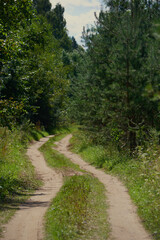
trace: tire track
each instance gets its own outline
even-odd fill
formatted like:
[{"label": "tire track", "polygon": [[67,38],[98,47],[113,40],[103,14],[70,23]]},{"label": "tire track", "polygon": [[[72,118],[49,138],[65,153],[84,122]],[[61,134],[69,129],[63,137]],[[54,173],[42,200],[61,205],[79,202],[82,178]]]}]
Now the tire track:
[{"label": "tire track", "polygon": [[42,153],[38,149],[53,136],[49,136],[51,137],[42,138],[40,141],[36,142],[29,147],[27,154],[31,161],[34,166],[37,173],[41,178],[44,184],[43,187],[38,190],[32,194],[31,198],[19,207],[19,209],[8,224],[6,226],[4,234],[4,238],[1,238],[1,240],[43,240],[44,236],[43,218],[46,211],[50,204],[50,201],[55,197],[57,193],[60,189],[63,183],[63,178],[61,173],[58,173],[52,169],[48,167]]},{"label": "tire track", "polygon": [[111,235],[110,239],[119,240],[151,240],[152,238],[144,228],[137,214],[137,210],[131,200],[126,188],[124,186],[117,178],[107,174],[103,170],[99,170],[82,160],[78,155],[73,153],[68,150],[69,145],[69,141],[72,136],[71,134],[63,139],[57,143],[57,150],[68,158],[74,163],[79,165],[83,169],[91,173],[101,181],[104,185],[106,189],[107,204],[109,204],[108,214],[109,216],[109,220],[111,227]]}]

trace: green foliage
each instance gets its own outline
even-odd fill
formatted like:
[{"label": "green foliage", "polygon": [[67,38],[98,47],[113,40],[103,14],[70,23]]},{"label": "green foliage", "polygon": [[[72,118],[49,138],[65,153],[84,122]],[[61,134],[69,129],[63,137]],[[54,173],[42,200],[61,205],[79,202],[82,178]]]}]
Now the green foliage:
[{"label": "green foliage", "polygon": [[75,38],[73,36],[72,38],[72,49],[75,50],[73,49],[78,49],[78,45]]},{"label": "green foliage", "polygon": [[45,131],[43,127],[38,123],[35,125],[29,121],[26,121],[21,124],[21,126],[17,129],[21,131],[21,139],[22,143],[27,144],[29,142],[31,142],[35,140],[38,141],[43,137],[45,137],[49,135],[49,133]]},{"label": "green foliage", "polygon": [[11,99],[8,100],[4,99],[5,100],[0,100],[0,121],[1,125],[6,126],[7,126],[11,129],[17,125],[20,120],[22,121],[23,118],[25,114],[24,105],[24,103],[22,102],[20,103]]},{"label": "green foliage", "polygon": [[[68,86],[68,82],[66,78],[68,70],[63,65],[61,51],[59,44],[52,35],[50,26],[45,18],[41,17],[32,19],[28,24],[26,19],[25,25],[22,23],[18,25],[17,30],[13,29],[6,29],[1,23],[1,30],[2,36],[0,42],[1,46],[0,55],[0,77],[1,85],[0,92],[2,100],[1,101],[1,111],[5,113],[8,104],[8,109],[10,108],[11,100],[19,107],[23,105],[23,115],[20,119],[19,113],[8,111],[8,114],[3,114],[1,124],[9,126],[9,122],[10,120],[15,118],[15,114],[18,123],[22,124],[22,118],[29,119],[35,123],[39,121],[48,129],[55,126],[59,115],[59,113],[65,99],[65,93]],[[14,122],[10,124],[14,125]]]},{"label": "green foliage", "polygon": [[[6,31],[7,30],[16,29],[21,25],[22,21],[24,25],[26,22],[30,22],[32,17],[33,17],[32,1],[30,0],[15,0],[17,1],[11,0],[2,0],[0,3],[0,22]],[[1,31],[0,34],[1,36]]]},{"label": "green foliage", "polygon": [[71,139],[70,144],[71,142],[71,147],[76,153],[81,154],[82,158],[89,162],[89,163],[94,165],[100,168],[104,167],[107,170],[112,170],[116,164],[117,165],[120,162],[125,162],[127,158],[128,157],[126,153],[124,154],[123,152],[119,152],[115,143],[108,144],[108,145],[104,147],[104,145],[96,144],[95,143],[91,138],[82,132],[80,132],[79,130],[74,132],[74,137]]},{"label": "green foliage", "polygon": [[52,32],[54,37],[59,40],[60,45],[63,49],[68,50],[72,50],[72,42],[70,38],[68,36],[66,26],[66,20],[64,18],[64,9],[60,3],[58,3],[55,7],[55,8],[48,12],[47,12],[46,16],[48,21],[52,27]]},{"label": "green foliage", "polygon": [[50,208],[47,213],[46,218],[46,229],[47,233],[46,238],[48,240],[55,239],[59,240],[66,239],[93,239],[107,239],[109,230],[108,228],[108,224],[106,220],[106,204],[105,199],[104,188],[100,182],[96,179],[92,177],[87,175],[81,176],[75,176],[70,178],[66,180],[64,185],[61,190],[53,201]]},{"label": "green foliage", "polygon": [[160,167],[159,154],[159,148],[154,148],[153,146],[145,150],[139,149],[138,161],[135,161],[135,159],[125,162],[125,164],[120,163],[116,165],[112,172],[116,173],[125,182],[129,190],[131,196],[134,201],[138,207],[138,211],[143,220],[146,227],[153,235],[154,239],[158,240],[160,237],[159,225],[160,223],[160,202],[159,198],[160,192],[159,184],[160,178],[159,171]]},{"label": "green foliage", "polygon": [[[153,24],[155,20],[155,13],[145,1],[138,1],[130,3],[126,1],[106,1],[106,5],[110,4],[110,10],[101,11],[97,19],[96,26],[84,31],[83,35],[86,46],[86,51],[79,62],[79,67],[76,79],[73,78],[72,85],[71,108],[71,118],[82,124],[94,140],[102,144],[108,142],[116,142],[119,149],[123,147],[130,149],[131,154],[138,145],[144,142],[138,138],[138,133],[143,129],[146,137],[148,129],[154,127],[159,131],[159,105],[158,101],[159,91],[159,43],[153,36]],[[148,86],[151,86],[150,91]]]},{"label": "green foliage", "polygon": [[34,7],[36,8],[38,14],[40,14],[44,15],[49,11],[51,10],[51,4],[49,0],[33,0]]},{"label": "green foliage", "polygon": [[[68,102],[69,73],[71,70],[70,63],[66,64],[64,60],[61,48],[70,51],[77,47],[75,39],[68,37],[66,26],[66,21],[64,18],[64,8],[58,3],[54,9],[51,9],[51,4],[49,0],[34,0],[33,2],[29,0],[19,1],[10,0],[1,2],[0,15],[0,82],[1,120],[0,125],[12,128],[16,127],[17,125],[29,120],[35,124],[39,121],[48,131],[55,127],[64,114],[65,102]],[[38,17],[34,9],[34,7],[37,11]],[[63,122],[66,121],[63,116]]]},{"label": "green foliage", "polygon": [[52,30],[51,30],[54,37],[58,40],[60,47],[68,51],[71,51],[76,46],[76,42],[74,40],[74,46],[72,45],[72,41],[68,35],[66,27],[66,21],[64,17],[64,12],[65,10],[60,3],[55,4],[57,5],[52,9],[51,8],[51,4],[49,0],[34,0],[33,2],[38,14],[45,16],[48,22],[51,26]]}]

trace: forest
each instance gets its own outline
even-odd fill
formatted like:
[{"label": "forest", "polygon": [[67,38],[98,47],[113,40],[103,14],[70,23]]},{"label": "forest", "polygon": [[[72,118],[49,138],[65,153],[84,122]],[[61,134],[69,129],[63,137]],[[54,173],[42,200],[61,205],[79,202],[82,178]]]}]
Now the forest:
[{"label": "forest", "polygon": [[1,85],[0,116],[1,126],[6,126],[10,129],[28,122],[42,126],[48,130],[58,125],[61,121],[65,124],[71,120],[83,126],[93,140],[104,143],[113,141],[119,149],[126,148],[132,152],[151,137],[153,129],[158,133],[159,129],[159,40],[160,33],[159,12],[159,1],[117,1],[104,1],[104,8],[97,17],[95,13],[96,24],[89,29],[84,29],[82,36],[85,49],[77,44],[75,38],[68,36],[64,14],[65,9],[59,3],[52,10],[50,1],[13,1],[2,1],[0,25],[1,42],[0,75]]},{"label": "forest", "polygon": [[67,98],[66,94],[69,84],[68,75],[71,67],[64,63],[66,52],[71,52],[78,46],[74,38],[70,38],[67,33],[66,22],[63,16],[64,8],[58,3],[54,9],[51,9],[51,5],[49,1],[9,1],[1,1],[0,17],[0,41],[1,46],[0,53],[0,79],[1,83],[0,120],[2,126],[6,126],[11,129],[28,121],[35,124],[38,123],[46,128],[46,129],[55,127],[60,114],[60,110]]},{"label": "forest", "polygon": [[[159,213],[160,207],[160,189],[158,185],[160,178],[160,146],[160,17],[160,0],[103,0],[103,5],[99,14],[95,14],[95,24],[89,27],[84,27],[82,34],[82,46],[77,43],[74,36],[69,36],[67,25],[64,15],[65,9],[59,2],[53,9],[49,0],[0,0],[0,143],[0,189],[1,193],[0,203],[5,201],[10,195],[22,182],[16,182],[14,187],[10,186],[15,179],[4,180],[7,176],[5,161],[11,152],[12,138],[17,138],[18,144],[26,145],[31,140],[29,134],[35,135],[34,131],[39,130],[49,133],[53,133],[55,129],[72,125],[78,126],[78,133],[75,133],[73,147],[77,143],[79,153],[85,154],[85,148],[94,146],[94,150],[98,149],[99,155],[95,161],[95,165],[122,177],[128,186],[133,185],[134,180],[129,178],[131,167],[133,171],[140,171],[140,182],[146,186],[146,191],[149,192],[147,184],[152,183],[152,189],[148,196],[146,203],[141,204],[151,205],[155,200],[155,209],[151,209],[149,214],[140,209],[142,217],[148,218],[155,212],[155,217],[152,222],[146,223],[147,228],[151,231],[155,239],[160,239],[160,231],[158,227],[160,223],[160,217]],[[131,189],[133,197],[138,206],[139,199],[135,197],[137,192]],[[36,187],[38,183],[32,185],[32,189]],[[10,181],[10,185],[6,185],[6,181]],[[140,189],[142,195],[144,189]]]}]

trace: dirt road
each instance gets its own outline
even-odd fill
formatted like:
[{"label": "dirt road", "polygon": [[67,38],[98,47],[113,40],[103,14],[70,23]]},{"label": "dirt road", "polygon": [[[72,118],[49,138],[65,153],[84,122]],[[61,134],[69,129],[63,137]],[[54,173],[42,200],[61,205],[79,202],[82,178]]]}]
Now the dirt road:
[{"label": "dirt road", "polygon": [[[42,240],[44,235],[43,232],[43,217],[47,208],[52,198],[54,198],[62,185],[63,181],[62,179],[62,175],[57,173],[53,170],[48,167],[47,166],[42,154],[38,150],[39,147],[46,142],[50,138],[44,138],[34,144],[29,148],[27,153],[36,169],[36,170],[43,180],[44,181],[44,185],[40,190],[36,191],[30,199],[24,204],[20,206],[19,210],[7,226],[4,236],[3,240]],[[79,164],[81,168],[91,173],[96,177],[105,185],[106,191],[107,202],[109,205],[108,213],[111,226],[112,233],[110,239],[119,240],[150,240],[152,239],[149,235],[144,229],[136,213],[136,208],[132,203],[125,187],[118,181],[116,177],[108,175],[101,170],[97,169],[83,161],[78,155],[74,154],[68,150],[69,142],[71,135],[68,135],[57,144],[57,150],[62,153],[67,157],[71,159],[74,163]]]},{"label": "dirt road", "polygon": [[78,155],[74,154],[68,150],[69,141],[72,135],[68,135],[57,144],[57,150],[63,154],[68,158],[70,158],[73,162],[77,164],[83,169],[91,173],[101,181],[104,185],[106,189],[107,203],[109,204],[109,208],[108,212],[110,224],[111,224],[112,234],[111,239],[120,240],[150,240],[152,239],[143,227],[138,216],[137,217],[136,209],[131,200],[126,189],[121,182],[116,179],[118,178],[108,175],[101,170],[99,170],[88,164],[81,159]]},{"label": "dirt road", "polygon": [[38,174],[42,179],[44,183],[43,187],[40,190],[36,191],[28,201],[19,207],[19,209],[15,215],[9,223],[6,228],[3,240],[43,240],[43,217],[48,207],[50,202],[56,195],[63,183],[62,179],[62,175],[57,173],[52,169],[47,166],[42,154],[37,149],[42,146],[49,138],[48,136],[47,138],[43,138],[38,142],[35,143],[28,149],[27,154],[31,160],[33,165],[34,165]]}]

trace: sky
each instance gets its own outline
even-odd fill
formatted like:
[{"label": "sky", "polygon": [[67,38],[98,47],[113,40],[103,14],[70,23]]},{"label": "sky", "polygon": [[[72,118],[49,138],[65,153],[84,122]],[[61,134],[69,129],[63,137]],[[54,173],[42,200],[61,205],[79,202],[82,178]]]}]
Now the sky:
[{"label": "sky", "polygon": [[79,44],[83,44],[81,43],[81,39],[83,28],[83,27],[89,25],[94,24],[95,19],[94,12],[95,12],[98,14],[101,8],[101,4],[102,0],[50,0],[53,9],[57,3],[60,3],[65,9],[64,17],[65,17],[67,24],[67,28],[69,32],[69,36],[74,36],[76,40]]}]

